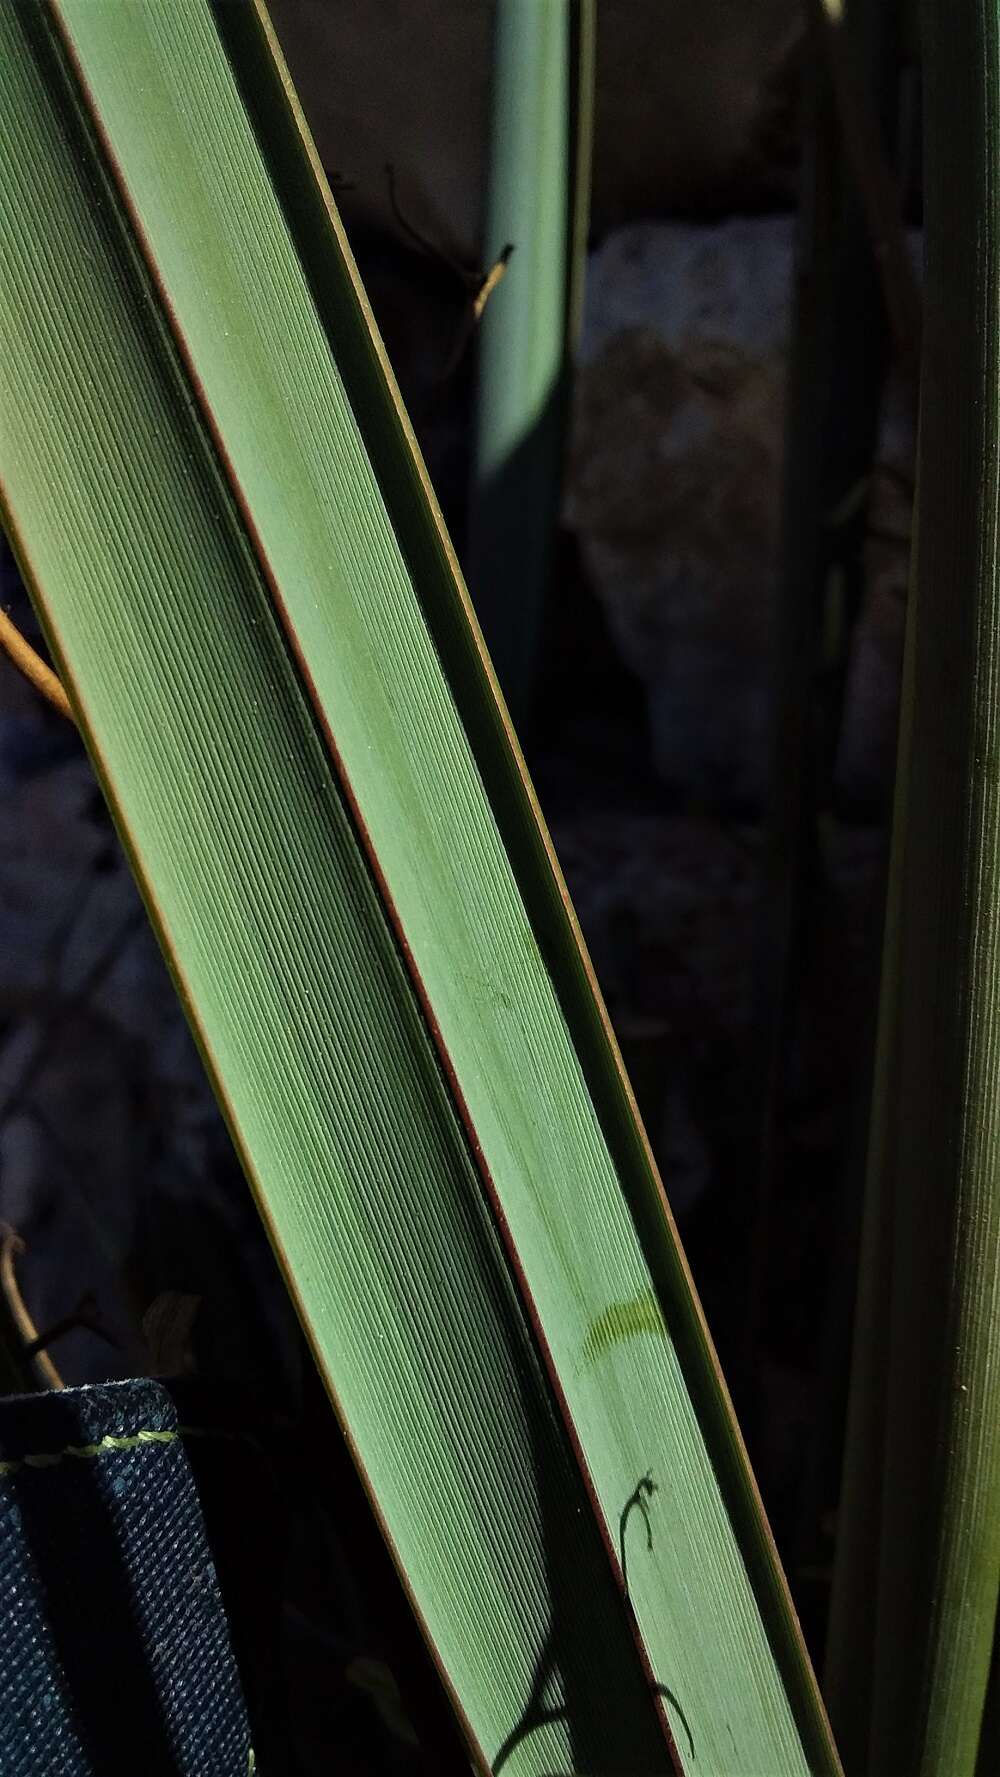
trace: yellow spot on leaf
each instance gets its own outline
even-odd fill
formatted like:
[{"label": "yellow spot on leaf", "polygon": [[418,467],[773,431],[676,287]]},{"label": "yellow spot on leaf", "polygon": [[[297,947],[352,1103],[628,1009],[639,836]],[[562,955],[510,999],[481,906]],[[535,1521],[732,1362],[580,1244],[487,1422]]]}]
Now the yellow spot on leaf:
[{"label": "yellow spot on leaf", "polygon": [[645,1334],[665,1339],[666,1331],[660,1308],[653,1291],[647,1290],[629,1299],[613,1304],[589,1324],[584,1344],[584,1358],[592,1363],[610,1349],[634,1337]]}]

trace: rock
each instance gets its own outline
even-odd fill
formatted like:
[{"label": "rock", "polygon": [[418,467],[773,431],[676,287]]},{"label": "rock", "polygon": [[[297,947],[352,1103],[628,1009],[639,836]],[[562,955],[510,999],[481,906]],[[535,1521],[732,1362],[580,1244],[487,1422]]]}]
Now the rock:
[{"label": "rock", "polygon": [[584,566],[624,659],[646,686],[656,766],[670,789],[707,803],[759,803],[765,780],[768,744],[768,652],[774,590],[781,473],[792,222],[785,219],[729,222],[717,227],[639,224],[618,232],[591,258],[583,342],[577,379],[565,518],[579,538]]},{"label": "rock", "polygon": [[[797,0],[755,0],[755,5],[734,7],[731,0],[703,0],[698,9],[665,8],[655,0],[601,0],[598,6],[592,223],[597,234],[632,217],[705,207],[714,212],[788,199],[797,144],[794,120],[802,15]],[[346,220],[396,234],[383,167],[393,163],[407,218],[435,243],[473,265],[478,260],[484,183],[494,7],[489,0],[381,0],[362,7],[353,0],[271,0],[271,14],[322,160],[350,186],[341,197]]]},{"label": "rock", "polygon": [[[564,517],[579,542],[584,569],[625,663],[645,685],[656,767],[672,792],[699,805],[759,809],[765,798],[769,762],[773,630],[779,533],[794,221],[783,217],[729,221],[719,225],[635,224],[612,235],[590,259],[585,320],[577,376]],[[901,389],[890,389],[873,488],[867,591],[852,642],[836,787],[848,802],[881,803],[891,782],[908,551],[908,512],[913,438]]]}]

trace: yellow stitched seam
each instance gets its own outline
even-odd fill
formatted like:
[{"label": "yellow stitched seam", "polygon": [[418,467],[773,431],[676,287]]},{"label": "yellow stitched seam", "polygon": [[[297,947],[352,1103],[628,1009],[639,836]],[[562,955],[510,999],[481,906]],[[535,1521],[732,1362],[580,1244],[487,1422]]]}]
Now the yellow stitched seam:
[{"label": "yellow stitched seam", "polygon": [[59,1452],[30,1454],[22,1458],[0,1461],[0,1476],[10,1475],[25,1467],[42,1469],[55,1466],[67,1457],[94,1458],[104,1451],[134,1448],[144,1444],[169,1443],[181,1438],[183,1430],[161,1430],[142,1428],[135,1434],[124,1436],[108,1434],[95,1443],[79,1446],[69,1445]]},{"label": "yellow stitched seam", "polygon": [[[147,1444],[165,1444],[179,1440],[186,1435],[210,1435],[200,1428],[183,1426],[178,1429],[166,1430],[143,1428],[131,1435],[106,1434],[97,1442],[81,1446],[69,1445],[59,1452],[47,1453],[31,1453],[19,1459],[0,1460],[0,1476],[11,1475],[24,1467],[43,1468],[55,1466],[67,1457],[93,1459],[105,1451],[135,1448]],[[255,1777],[257,1766],[253,1746],[248,1749],[247,1777]]]}]

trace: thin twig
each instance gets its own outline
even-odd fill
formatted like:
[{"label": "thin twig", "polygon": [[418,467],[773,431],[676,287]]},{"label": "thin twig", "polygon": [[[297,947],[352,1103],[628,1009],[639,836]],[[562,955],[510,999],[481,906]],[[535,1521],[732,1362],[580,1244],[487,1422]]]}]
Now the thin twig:
[{"label": "thin twig", "polygon": [[450,381],[462,360],[476,326],[481,320],[487,304],[503,277],[514,250],[514,243],[506,243],[492,265],[485,271],[463,265],[442,247],[432,242],[416,228],[403,211],[399,202],[393,163],[386,163],[385,168],[391,210],[397,225],[424,257],[445,267],[462,286],[468,297],[468,304],[463,313],[450,351],[440,377],[442,386]]},{"label": "thin twig", "polygon": [[68,720],[75,723],[75,718],[66,692],[60,680],[18,629],[6,612],[0,607],[0,645],[18,670],[51,705]]},{"label": "thin twig", "polygon": [[460,364],[474,332],[481,319],[487,303],[503,276],[514,249],[512,244],[508,243],[490,270],[480,278],[479,285],[470,304],[463,313],[452,348],[441,375],[441,383],[446,384],[454,375]]},{"label": "thin twig", "polygon": [[24,1240],[7,1224],[0,1224],[0,1286],[10,1319],[22,1344],[24,1361],[32,1365],[39,1380],[45,1388],[60,1390],[64,1387],[63,1379],[48,1353],[40,1348],[38,1331],[21,1294],[16,1275],[15,1262],[26,1250]]},{"label": "thin twig", "polygon": [[481,274],[464,266],[443,248],[422,234],[404,213],[399,203],[394,165],[387,161],[385,168],[390,206],[394,219],[401,230],[423,256],[436,263],[443,264],[468,290],[477,282]]},{"label": "thin twig", "polygon": [[474,298],[472,307],[475,323],[480,322],[487,303],[503,276],[514,250],[513,243],[507,242],[491,268],[483,277],[479,288]]},{"label": "thin twig", "polygon": [[98,1304],[92,1291],[85,1291],[74,1309],[47,1327],[25,1345],[25,1353],[29,1358],[33,1358],[67,1333],[76,1330],[88,1331],[113,1348],[118,1349],[120,1343],[104,1324]]}]

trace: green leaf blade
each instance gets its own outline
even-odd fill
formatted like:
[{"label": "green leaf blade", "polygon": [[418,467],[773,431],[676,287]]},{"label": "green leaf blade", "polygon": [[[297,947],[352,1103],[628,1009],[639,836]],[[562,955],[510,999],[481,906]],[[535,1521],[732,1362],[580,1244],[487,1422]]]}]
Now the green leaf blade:
[{"label": "green leaf blade", "polygon": [[[384,956],[381,912],[358,864],[352,834],[263,591],[204,446],[150,336],[142,291],[115,288],[92,227],[108,196],[83,190],[76,165],[23,153],[3,236],[12,240],[42,201],[70,261],[82,267],[74,308],[72,389],[39,320],[39,303],[59,301],[61,265],[40,260],[33,229],[4,293],[5,364],[4,411],[19,448],[3,453],[7,508],[63,659],[101,686],[99,760],[128,819],[144,880],[181,981],[198,1003],[193,1015],[251,1176],[285,1181],[277,1243],[317,1348],[337,1354],[335,1391],[369,1475],[378,1475],[378,1504],[450,1678],[481,1741],[493,1752],[522,1713],[550,1624],[548,1561],[531,1461],[534,1452],[566,1506],[575,1486],[512,1295],[494,1231],[477,1208],[465,1146],[426,1048],[406,981]],[[623,1735],[638,1769],[667,1769],[621,1618],[619,1639],[589,1671],[595,1697],[609,1680],[633,1695]],[[4,14],[7,116],[45,108],[38,80],[21,96],[32,67]],[[512,1769],[571,1768],[574,1737],[556,1721],[539,1730]],[[453,1215],[405,1215],[406,1197],[422,1177],[452,1184]],[[307,960],[323,954],[347,958],[338,1001],[316,983]],[[616,1610],[602,1551],[579,1549],[581,1577]],[[436,1304],[421,1344],[411,1340],[412,1303]],[[145,379],[107,375],[115,353],[151,369]],[[184,678],[163,672],[169,655],[185,660]],[[517,1505],[510,1518],[493,1509],[496,1492]],[[58,385],[63,393],[58,413],[43,396]],[[259,814],[251,836],[241,812],[251,805]],[[129,463],[139,437],[143,462]]]},{"label": "green leaf blade", "polygon": [[[1000,790],[997,682],[1000,663],[1000,205],[996,171],[1000,136],[1000,10],[994,0],[928,1],[923,9],[926,129],[926,281],[914,570],[909,608],[866,1222],[852,1380],[852,1408],[840,1564],[830,1634],[831,1703],[849,1733],[859,1769],[876,1774],[892,1765],[925,1777],[973,1777],[990,1757],[1000,1565],[1000,1130],[1000,946]],[[853,1633],[860,1602],[874,1625],[860,1650]]]},{"label": "green leaf blade", "polygon": [[[770,1636],[775,1596],[760,1603],[719,1477],[732,1455],[710,1446],[680,1350],[660,1265],[647,1255],[601,1123],[392,522],[295,249],[208,11],[198,0],[113,7],[67,0],[55,6],[154,284],[122,281],[122,229],[105,188],[97,203],[79,190],[84,153],[58,155],[65,122],[14,24],[7,99],[46,131],[44,168],[61,165],[62,262],[48,266],[43,305],[5,299],[5,364],[16,434],[33,433],[22,461],[4,461],[7,509],[107,780],[288,1278],[446,1675],[488,1757],[511,1738],[553,1636],[555,1696],[567,1709],[517,1741],[505,1770],[573,1768],[663,1770],[670,1764],[630,1625],[634,1611],[653,1676],[678,1700],[666,1705],[684,1764],[688,1722],[698,1771],[791,1773],[836,1768],[805,1679]],[[630,1608],[616,1590],[613,1555],[626,1502],[649,1470],[660,1488],[651,1541],[629,1559]],[[34,249],[18,221],[41,202],[27,166],[8,219],[26,267]],[[65,309],[76,369],[65,385],[64,342],[46,318]],[[60,389],[63,408],[46,416],[25,400],[34,388]],[[632,1325],[621,1305],[653,1299],[661,1320]],[[594,1350],[594,1329],[616,1315],[625,1335]],[[66,261],[84,269],[70,305],[62,298]],[[486,1184],[474,1168],[456,1106],[473,1132]],[[386,908],[413,961],[409,974],[394,949]],[[432,1016],[446,1075],[427,1040],[422,1011]]]}]

